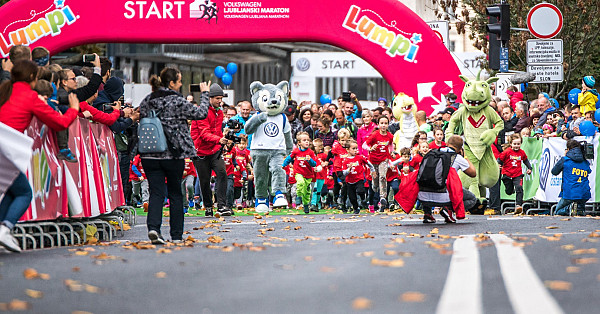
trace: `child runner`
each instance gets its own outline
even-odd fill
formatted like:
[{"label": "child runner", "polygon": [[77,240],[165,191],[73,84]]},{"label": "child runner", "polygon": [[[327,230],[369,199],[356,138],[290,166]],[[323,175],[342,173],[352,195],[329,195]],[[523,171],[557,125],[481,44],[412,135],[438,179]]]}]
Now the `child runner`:
[{"label": "child runner", "polygon": [[346,207],[347,190],[346,186],[341,178],[343,175],[343,160],[348,157],[347,148],[348,142],[351,137],[350,131],[346,129],[342,129],[337,132],[338,140],[334,142],[332,149],[328,155],[328,162],[333,156],[333,175],[334,183],[333,193],[334,197],[341,196],[341,200],[339,200],[339,208],[343,213],[347,212]]},{"label": "child runner", "polygon": [[141,158],[139,154],[134,157],[134,158],[131,164],[129,175],[129,177],[132,183],[132,195],[133,203],[136,205],[141,202],[143,203],[144,212],[147,212],[148,208],[149,193],[149,189],[148,182],[143,169],[141,162]]},{"label": "child runner", "polygon": [[393,149],[393,135],[387,131],[389,121],[386,116],[380,116],[377,122],[378,128],[365,142],[370,149],[369,160],[374,166],[376,170],[372,172],[373,180],[373,189],[375,192],[379,192],[380,212],[382,212],[389,206],[386,199],[387,183],[385,175],[386,175],[388,166],[388,161],[391,157],[391,152]]},{"label": "child runner", "polygon": [[421,142],[418,146],[418,150],[412,157],[412,158],[410,162],[410,166],[417,170],[419,169],[424,156],[430,150],[429,145],[427,142]]},{"label": "child runner", "polygon": [[252,174],[252,169],[250,165],[251,160],[250,157],[250,153],[247,147],[247,138],[245,134],[241,134],[241,138],[239,143],[235,145],[234,149],[235,157],[236,162],[239,167],[234,173],[234,197],[237,210],[241,209],[247,203],[248,199],[243,200],[243,195],[242,191],[244,186],[244,179],[249,179]]},{"label": "child runner", "polygon": [[326,177],[327,177],[327,165],[328,165],[326,161],[327,155],[324,151],[323,142],[322,140],[317,138],[313,140],[314,151],[316,155],[317,159],[317,164],[323,168],[322,171],[316,172],[315,177],[315,182],[312,194],[311,201],[311,210],[318,212],[320,207],[322,207],[321,202],[321,195]]},{"label": "child runner", "polygon": [[362,199],[365,199],[364,181],[364,176],[366,168],[367,167],[374,171],[373,165],[368,161],[366,157],[358,153],[358,143],[353,139],[349,141],[348,156],[344,162],[344,169],[343,173],[345,177],[345,181],[347,185],[348,192],[348,196],[353,207],[353,213],[357,214],[361,213],[357,199],[357,195],[361,196]]},{"label": "child runner", "polygon": [[190,210],[194,209],[195,205],[194,198],[194,185],[196,177],[196,172],[195,168],[191,159],[187,158],[186,157],[183,175],[183,179],[181,185],[184,207],[184,213],[188,213],[188,209],[185,205],[187,203]]},{"label": "child runner", "polygon": [[[306,132],[301,132],[297,134],[297,141],[298,147],[293,150],[291,154],[284,161],[282,167],[284,167],[293,162],[293,167],[295,171],[296,189],[298,196],[301,197],[304,211],[304,213],[308,214],[310,210],[310,205],[311,191],[310,187],[312,180],[315,177],[315,170],[322,171],[322,167],[317,165],[315,153],[310,148],[311,142],[309,134]],[[314,171],[312,167],[317,167]]]},{"label": "child runner", "polygon": [[[386,176],[387,184],[387,192],[386,197],[389,195],[390,189],[393,191],[393,197],[398,193],[400,181],[400,178],[397,165],[401,158],[401,154],[399,154],[394,150],[392,154]],[[410,153],[409,158],[410,160]]]},{"label": "child runner", "polygon": [[438,149],[443,147],[447,147],[446,143],[442,140],[444,140],[444,131],[440,128],[435,128],[434,131],[434,139],[435,140],[430,143],[429,144],[429,148],[432,149]]},{"label": "child runner", "polygon": [[497,160],[502,169],[502,181],[505,186],[505,191],[507,195],[511,195],[516,192],[515,209],[514,213],[518,214],[522,213],[523,209],[522,205],[523,201],[523,177],[522,162],[527,168],[526,174],[531,174],[532,167],[525,152],[520,148],[522,140],[520,134],[513,134],[509,137],[510,141],[510,146],[501,153]]}]

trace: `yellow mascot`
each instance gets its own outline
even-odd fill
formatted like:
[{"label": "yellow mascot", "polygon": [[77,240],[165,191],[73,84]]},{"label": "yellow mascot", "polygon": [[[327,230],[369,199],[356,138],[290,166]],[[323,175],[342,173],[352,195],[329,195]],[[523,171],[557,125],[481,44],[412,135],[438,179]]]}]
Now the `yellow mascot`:
[{"label": "yellow mascot", "polygon": [[406,147],[410,148],[411,141],[419,129],[415,117],[417,111],[417,107],[413,98],[401,92],[394,97],[392,104],[392,111],[395,118],[398,121],[399,129],[395,132],[393,140],[398,153],[402,148]]}]

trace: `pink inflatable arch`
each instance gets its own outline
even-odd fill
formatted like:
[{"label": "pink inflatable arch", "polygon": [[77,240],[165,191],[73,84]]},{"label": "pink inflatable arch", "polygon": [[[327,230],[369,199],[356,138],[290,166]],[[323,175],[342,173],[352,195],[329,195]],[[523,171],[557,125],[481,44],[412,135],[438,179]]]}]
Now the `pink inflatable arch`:
[{"label": "pink inflatable arch", "polygon": [[13,0],[0,8],[0,53],[5,58],[11,46],[19,44],[47,47],[51,52],[59,52],[67,48],[81,44],[105,42],[142,43],[231,43],[290,42],[317,42],[329,44],[345,49],[359,56],[372,65],[389,83],[396,93],[403,92],[415,98],[420,107],[429,113],[440,103],[441,95],[453,90],[457,95],[461,94],[464,84],[458,77],[459,71],[451,55],[436,35],[421,18],[397,0],[337,0],[317,1],[295,0],[262,0],[256,1],[234,0],[120,0],[86,1],[80,0]]}]

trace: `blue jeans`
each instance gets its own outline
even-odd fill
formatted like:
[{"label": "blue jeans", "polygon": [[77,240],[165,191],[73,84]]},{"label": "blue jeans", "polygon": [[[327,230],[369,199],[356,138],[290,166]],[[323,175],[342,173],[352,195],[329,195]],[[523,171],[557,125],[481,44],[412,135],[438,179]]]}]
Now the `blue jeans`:
[{"label": "blue jeans", "polygon": [[578,213],[581,212],[585,212],[585,205],[587,201],[586,199],[573,200],[562,198],[561,198],[558,203],[555,211],[554,214],[566,216],[567,216],[571,213],[568,210],[569,205],[573,203],[577,203],[577,209]]},{"label": "blue jeans", "polygon": [[8,227],[12,229],[17,222],[29,207],[32,200],[32,191],[27,178],[23,173],[20,173],[6,192],[5,195],[0,204],[0,220]]}]

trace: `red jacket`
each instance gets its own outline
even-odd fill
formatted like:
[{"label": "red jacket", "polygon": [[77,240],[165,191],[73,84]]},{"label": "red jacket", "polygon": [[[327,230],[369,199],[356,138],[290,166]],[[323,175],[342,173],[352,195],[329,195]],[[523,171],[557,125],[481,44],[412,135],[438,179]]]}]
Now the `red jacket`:
[{"label": "red jacket", "polygon": [[219,140],[223,137],[222,128],[221,130],[224,115],[221,109],[217,110],[211,105],[209,108],[208,113],[206,118],[202,120],[193,120],[191,124],[191,134],[198,156],[207,156],[216,153],[221,147]]},{"label": "red jacket", "polygon": [[58,131],[65,129],[72,123],[77,116],[78,112],[70,108],[62,115],[55,111],[45,102],[39,98],[37,92],[33,91],[28,83],[22,82],[15,82],[12,89],[12,93],[8,101],[0,107],[0,121],[18,131],[23,132],[30,124],[34,115],[53,130]]},{"label": "red jacket", "polygon": [[109,126],[115,123],[116,120],[120,117],[121,111],[119,110],[113,110],[110,114],[99,110],[94,107],[90,105],[85,101],[80,103],[80,109],[79,116],[84,117],[83,112],[88,111],[92,116],[92,120],[99,123]]},{"label": "red jacket", "polygon": [[[402,180],[400,184],[399,192],[395,195],[395,199],[405,212],[408,213],[412,210],[417,200],[419,189],[417,182],[418,171],[410,173],[407,180]],[[456,170],[451,167],[447,179],[447,191],[448,189],[450,199],[453,205],[453,210],[455,213],[457,219],[465,219],[465,212],[463,200],[463,191],[462,184]]]}]

